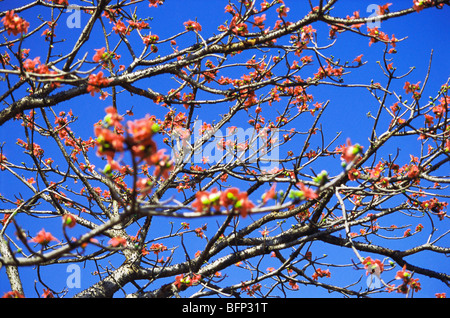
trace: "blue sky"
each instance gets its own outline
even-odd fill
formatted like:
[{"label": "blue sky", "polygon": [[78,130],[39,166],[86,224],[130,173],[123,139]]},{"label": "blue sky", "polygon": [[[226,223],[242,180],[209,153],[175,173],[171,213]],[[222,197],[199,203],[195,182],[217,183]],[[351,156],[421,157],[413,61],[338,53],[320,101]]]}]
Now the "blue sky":
[{"label": "blue sky", "polygon": [[[397,38],[408,37],[405,41],[397,44],[398,53],[391,56],[399,74],[404,73],[414,66],[414,70],[406,80],[415,83],[425,79],[431,48],[434,52],[430,77],[424,96],[434,96],[440,87],[449,77],[450,64],[448,50],[450,22],[447,18],[449,11],[447,7],[443,10],[429,10],[381,23],[380,30],[390,35],[394,33]],[[327,111],[321,120],[326,140],[330,140],[339,132],[343,133],[335,145],[343,144],[348,137],[366,147],[373,121],[366,116],[369,111],[376,112],[377,103],[365,88],[320,87],[310,89],[317,102],[331,101]],[[168,1],[157,9],[141,5],[137,16],[154,18],[149,22],[152,34],[157,34],[161,40],[184,30],[183,22],[196,19],[202,26],[201,34],[205,39],[217,32],[217,26],[232,18],[223,11],[227,1],[190,1]],[[384,84],[386,80],[376,62],[381,61],[384,45],[377,43],[369,47],[367,39],[351,33],[338,34],[338,41],[326,53],[350,62],[360,54],[364,54],[363,60],[369,62],[363,67],[355,70],[345,79],[346,83],[360,83],[369,84],[371,79]],[[80,118],[72,128],[77,134],[85,138],[93,135],[92,125],[104,116],[104,108],[111,104],[111,97],[104,101],[85,95],[54,107],[55,111],[72,109]],[[121,93],[118,98],[119,110],[124,111],[132,107],[137,119],[148,113],[163,117],[167,110],[142,98]],[[10,161],[20,162],[25,160],[19,148],[13,145],[18,137],[24,139],[23,128],[15,122],[10,122],[0,127],[1,142],[5,141],[6,145],[3,150]],[[370,4],[384,4],[384,2],[347,0],[337,3],[333,16],[344,17],[360,10],[361,17],[367,17],[374,12],[366,10]],[[60,265],[41,269],[41,278],[55,290],[60,290],[67,286],[67,265]],[[351,257],[355,258],[350,249],[326,247],[322,244],[314,244],[314,255],[328,254],[327,263],[349,264]],[[165,93],[177,85],[169,76],[137,82],[137,86]],[[406,163],[409,159],[409,153],[418,153],[421,145],[411,138],[411,143],[399,144],[394,140],[380,157],[400,149],[400,156]],[[22,192],[29,195],[20,183],[4,173],[0,173],[0,193],[5,196]],[[99,278],[90,274],[97,270],[94,264],[80,264],[82,272],[81,288],[69,288],[68,297],[89,286]],[[87,51],[90,60],[98,48],[105,46],[98,24],[91,39],[80,51],[79,58]],[[63,19],[56,38],[66,38],[67,42],[57,45],[54,52],[72,46],[81,30],[64,28]],[[59,220],[33,220],[25,225],[32,236],[43,227],[58,233]],[[289,9],[288,19],[301,18],[309,9],[306,1],[284,0]],[[333,282],[351,283],[361,276],[361,288],[365,288],[364,270],[356,271],[350,280],[340,268],[330,268],[333,274]],[[434,297],[435,292],[446,291],[443,284],[436,280],[423,280],[422,289],[416,297]],[[35,295],[36,269],[26,268],[20,270],[26,294]],[[193,115],[206,122],[216,119],[217,114],[226,112],[225,106],[204,107]],[[289,294],[294,297],[339,296],[311,288],[300,287],[300,292]],[[28,41],[22,47],[31,49],[30,57],[45,56],[46,46],[37,45],[40,36],[35,36],[36,42]],[[448,273],[450,268],[448,260],[437,257],[432,266],[428,261],[423,266]],[[425,232],[406,242],[402,240],[387,242],[403,249],[405,243],[413,245],[422,243],[427,239]],[[320,46],[329,43],[327,26],[320,23],[312,26],[318,30]],[[207,235],[212,236],[217,226],[215,220],[203,218],[189,223],[200,225],[208,223]],[[195,41],[195,34],[190,32],[176,40],[181,49]],[[155,220],[159,232],[155,236],[164,234],[171,227],[166,218]],[[188,246],[191,256],[204,245],[204,241],[193,237]],[[322,161],[329,171],[339,172],[341,162],[337,159]],[[0,269],[0,294],[10,289],[4,269]],[[31,22],[31,29],[37,25],[36,16],[39,10],[31,10],[21,15]],[[7,0],[0,3],[2,11],[28,2]],[[410,6],[412,1],[397,1],[390,8],[396,10]],[[240,280],[244,271],[233,269],[229,274],[233,280]],[[317,62],[308,68],[304,77],[311,76],[319,68]],[[129,57],[121,46],[122,57],[119,64],[127,64]],[[265,257],[261,269],[272,266],[270,257]],[[404,81],[400,80],[394,85],[401,93]],[[159,54],[169,53],[171,49],[167,46],[161,48]],[[57,161],[57,155],[52,153],[50,144],[46,151]],[[81,24],[85,23],[89,16],[81,13]],[[110,45],[115,45],[118,36],[112,35]],[[36,282],[36,288],[41,295],[43,286]],[[450,242],[448,238],[439,243],[447,247]],[[0,85],[0,93],[7,89],[3,81]],[[381,122],[380,130],[388,126],[388,122]],[[99,160],[94,159],[100,169],[103,163]],[[318,165],[313,168],[318,172],[324,167]],[[400,220],[396,217],[392,217],[392,225]],[[181,223],[179,219],[174,221],[175,227]],[[390,105],[395,101],[393,97],[386,104]],[[242,123],[245,113],[236,123]],[[116,265],[120,265],[121,259],[117,259]],[[303,147],[299,139],[298,148]],[[179,246],[179,240],[172,243]]]}]

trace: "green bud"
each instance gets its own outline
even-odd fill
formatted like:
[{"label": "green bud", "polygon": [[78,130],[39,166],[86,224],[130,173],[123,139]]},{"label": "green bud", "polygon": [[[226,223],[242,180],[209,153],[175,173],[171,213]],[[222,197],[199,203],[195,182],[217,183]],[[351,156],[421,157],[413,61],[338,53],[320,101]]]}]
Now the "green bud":
[{"label": "green bud", "polygon": [[203,196],[201,199],[201,203],[204,205],[209,205],[211,202],[207,196]]},{"label": "green bud", "polygon": [[153,133],[158,133],[160,131],[160,127],[159,125],[155,123],[156,124],[153,124],[151,128]]},{"label": "green bud", "polygon": [[107,175],[110,175],[112,171],[111,165],[109,164],[110,163],[106,164],[103,170],[103,173]]},{"label": "green bud", "polygon": [[108,124],[109,125],[111,125],[111,114],[107,114],[104,118],[104,122]]}]

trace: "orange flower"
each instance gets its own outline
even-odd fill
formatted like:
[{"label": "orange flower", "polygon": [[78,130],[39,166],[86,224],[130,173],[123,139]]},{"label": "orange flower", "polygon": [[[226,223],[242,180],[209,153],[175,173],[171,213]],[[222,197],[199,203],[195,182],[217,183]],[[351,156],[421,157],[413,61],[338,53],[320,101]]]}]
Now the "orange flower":
[{"label": "orange flower", "polygon": [[198,274],[186,275],[186,276],[183,274],[179,274],[181,275],[176,276],[174,284],[179,290],[184,289],[188,287],[198,283],[199,280],[200,282],[201,276],[202,275]]},{"label": "orange flower", "polygon": [[262,195],[263,203],[264,205],[270,199],[275,199],[277,198],[277,194],[275,190],[276,186],[276,183],[274,183],[271,188]]},{"label": "orange flower", "polygon": [[330,277],[331,275],[331,274],[328,269],[326,270],[321,270],[321,268],[317,268],[312,276],[313,280],[318,280],[319,277]]},{"label": "orange flower", "polygon": [[72,214],[64,214],[63,217],[63,225],[64,227],[67,226],[70,228],[73,228],[76,224],[76,217]]},{"label": "orange flower", "polygon": [[6,293],[1,297],[4,298],[25,298],[25,296],[24,295],[17,291],[11,291]]},{"label": "orange flower", "polygon": [[360,64],[361,64],[361,59],[363,55],[364,54],[362,54],[358,56],[352,61],[357,63]]},{"label": "orange flower", "polygon": [[197,213],[198,212],[210,212],[211,207],[214,207],[216,211],[219,211],[220,207],[219,202],[221,192],[218,192],[215,188],[210,192],[204,191],[200,191],[196,193],[196,200],[192,203],[192,207],[196,208]]},{"label": "orange flower", "polygon": [[416,179],[419,175],[419,168],[415,165],[411,165],[408,170],[407,175],[408,177],[412,179]]},{"label": "orange flower", "polygon": [[88,81],[87,92],[89,92],[93,97],[96,92],[100,92],[102,90],[99,88],[107,86],[112,80],[113,79],[108,79],[104,77],[103,76],[103,72],[101,71],[97,74],[91,74]]},{"label": "orange flower", "polygon": [[379,269],[379,273],[383,272],[384,268],[384,267],[383,263],[379,260],[378,259],[374,260],[372,260],[370,256],[365,258],[364,259],[362,263],[367,271],[366,274],[370,274],[375,272],[377,268]]},{"label": "orange flower", "polygon": [[35,237],[30,240],[30,241],[41,244],[42,246],[46,246],[47,245],[52,241],[60,241],[54,237],[50,232],[46,232],[43,228]]},{"label": "orange flower", "polygon": [[127,243],[126,239],[122,237],[114,237],[108,241],[108,244],[112,246],[112,247],[116,247],[121,246],[126,247]]},{"label": "orange flower", "polygon": [[184,23],[185,27],[187,31],[202,31],[202,29],[201,25],[197,22],[189,20],[185,22]]},{"label": "orange flower", "polygon": [[26,21],[15,14],[14,15],[14,10],[10,10],[12,11],[7,11],[5,15],[0,21],[4,24],[5,28],[9,36],[11,33],[15,36],[19,34],[20,33],[28,33],[29,22]]},{"label": "orange flower", "polygon": [[167,247],[160,243],[155,243],[157,244],[152,244],[150,248],[154,253],[154,254],[158,255],[158,253],[162,252],[168,249],[167,248]]},{"label": "orange flower", "polygon": [[357,155],[358,154],[362,152],[363,147],[358,144],[352,145],[350,139],[347,139],[347,145],[343,147],[342,152],[341,158],[347,162],[347,163],[353,161]]},{"label": "orange flower", "polygon": [[379,11],[378,9],[380,15],[384,15],[385,13],[389,13],[389,8],[387,8],[393,4],[391,3],[387,3],[387,4],[380,6],[378,6]]}]

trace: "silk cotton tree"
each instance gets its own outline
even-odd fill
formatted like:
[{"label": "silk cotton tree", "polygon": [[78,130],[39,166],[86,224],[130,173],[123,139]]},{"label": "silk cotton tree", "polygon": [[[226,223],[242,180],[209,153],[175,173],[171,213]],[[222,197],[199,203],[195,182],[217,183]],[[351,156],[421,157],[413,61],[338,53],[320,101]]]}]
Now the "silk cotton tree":
[{"label": "silk cotton tree", "polygon": [[[8,297],[302,297],[312,290],[320,297],[332,292],[345,297],[406,296],[444,297],[449,287],[449,219],[447,214],[450,158],[449,92],[447,68],[441,66],[438,85],[433,78],[435,51],[445,52],[445,41],[434,41],[427,60],[408,60],[405,45],[424,45],[401,27],[403,19],[445,21],[450,1],[435,0],[380,4],[338,1],[200,1],[195,6],[160,0],[112,1],[36,0],[20,6],[14,2],[1,2],[1,128],[0,163],[1,197],[0,260],[1,294]],[[413,67],[425,68],[420,75]]]}]

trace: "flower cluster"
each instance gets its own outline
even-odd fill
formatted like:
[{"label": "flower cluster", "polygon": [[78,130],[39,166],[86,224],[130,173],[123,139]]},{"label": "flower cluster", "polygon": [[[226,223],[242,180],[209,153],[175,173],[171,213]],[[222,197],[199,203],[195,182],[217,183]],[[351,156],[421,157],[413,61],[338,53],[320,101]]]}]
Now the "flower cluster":
[{"label": "flower cluster", "polygon": [[383,272],[384,270],[384,265],[379,259],[373,260],[370,256],[365,258],[364,259],[362,263],[363,264],[365,269],[367,270],[366,275],[369,274],[375,273],[379,274]]},{"label": "flower cluster", "polygon": [[159,4],[160,6],[163,5],[164,1],[165,0],[149,0],[149,7],[154,7],[156,8]]},{"label": "flower cluster", "polygon": [[242,281],[241,291],[243,292],[245,291],[247,295],[252,297],[258,292],[260,292],[262,285],[258,283],[252,285],[248,285],[243,282]]},{"label": "flower cluster", "polygon": [[[58,74],[56,73],[58,72],[49,70],[48,66],[46,64],[42,64],[39,56],[32,59],[26,59],[23,63],[23,69],[27,72],[29,72],[37,74]],[[61,84],[57,81],[52,81],[51,86],[52,87],[59,87],[60,85]],[[60,76],[55,78],[60,79]]]},{"label": "flower cluster", "polygon": [[174,284],[177,288],[179,290],[183,290],[190,286],[198,284],[198,283],[201,279],[201,275],[200,274],[196,274],[188,275],[181,274],[177,276],[176,276]]},{"label": "flower cluster", "polygon": [[353,146],[350,140],[351,139],[347,139],[347,144],[342,147],[339,151],[341,152],[341,159],[348,163],[354,160],[358,154],[362,153],[363,147],[358,144],[354,144]]},{"label": "flower cluster", "polygon": [[19,34],[20,33],[24,33],[25,35],[28,31],[29,23],[14,13],[14,10],[10,10],[12,11],[7,11],[4,17],[0,20],[4,25],[4,26],[9,36],[11,33],[15,36]]},{"label": "flower cluster", "polygon": [[301,189],[299,190],[291,190],[289,193],[289,198],[295,201],[302,200],[313,200],[318,198],[318,196],[317,192],[310,188],[304,185],[304,184],[300,182],[295,185]]},{"label": "flower cluster", "polygon": [[63,226],[66,227],[72,228],[76,225],[77,221],[76,220],[76,216],[72,214],[68,213],[63,215]]},{"label": "flower cluster", "polygon": [[185,22],[184,23],[185,29],[188,31],[198,31],[196,32],[202,31],[202,29],[201,25],[197,22],[189,20]]},{"label": "flower cluster", "polygon": [[102,49],[95,49],[96,52],[93,58],[93,61],[97,63],[99,63],[105,68],[112,59],[118,59],[120,56],[113,52],[107,52],[105,47],[100,48]]},{"label": "flower cluster", "polygon": [[368,29],[368,34],[371,38],[369,42],[369,46],[370,46],[374,43],[381,41],[387,44],[389,44],[393,47],[389,50],[389,53],[395,53],[396,42],[398,42],[398,39],[396,39],[395,35],[392,35],[390,39],[388,35],[378,29],[378,27],[370,28],[368,26],[367,31]]},{"label": "flower cluster", "polygon": [[167,250],[167,247],[161,243],[154,243],[150,246],[150,250],[153,251],[154,254],[158,255],[159,253]]},{"label": "flower cluster", "polygon": [[236,188],[230,188],[224,191],[219,191],[215,188],[210,192],[204,191],[200,191],[196,193],[196,200],[192,203],[192,207],[196,208],[196,212],[201,212],[210,213],[212,208],[213,209],[218,212],[221,208],[225,208],[230,212],[235,212],[239,213],[242,217],[246,217],[251,210],[255,205],[249,200],[247,192],[242,192]]},{"label": "flower cluster", "polygon": [[114,237],[109,240],[108,243],[110,246],[115,247],[121,247],[119,246],[126,247],[127,245],[127,240],[125,238],[118,236],[119,237]]},{"label": "flower cluster", "polygon": [[415,84],[411,84],[411,83],[407,81],[404,86],[405,91],[408,95],[408,93],[412,93],[415,100],[418,100],[421,96],[421,94],[419,92],[420,88],[419,84],[421,83],[419,82]]},{"label": "flower cluster", "polygon": [[399,293],[407,294],[411,289],[417,292],[421,289],[421,286],[419,282],[418,283],[419,279],[413,279],[412,276],[411,272],[410,272],[406,270],[406,266],[405,264],[400,272],[399,270],[396,274],[395,279],[403,281],[402,282],[402,284],[395,289]]},{"label": "flower cluster", "polygon": [[327,277],[331,277],[331,274],[329,270],[321,270],[321,268],[317,268],[312,276],[313,280],[318,280],[318,278]]},{"label": "flower cluster", "polygon": [[151,46],[151,51],[155,53],[156,53],[158,49],[154,43],[155,43],[159,40],[159,36],[155,34],[150,34],[146,36],[143,36],[143,43],[147,46]]},{"label": "flower cluster", "polygon": [[448,202],[443,201],[439,201],[435,196],[434,198],[421,202],[421,207],[426,210],[428,210],[432,212],[437,214],[437,215],[441,221],[443,220],[446,214],[447,213],[443,210],[448,206]]},{"label": "flower cluster", "polygon": [[1,163],[6,164],[7,159],[6,156],[1,153],[0,154],[0,171],[5,170],[5,167],[1,165],[3,164]]},{"label": "flower cluster", "polygon": [[63,5],[69,6],[67,5],[69,5],[68,0],[45,0],[48,2],[52,2],[56,4]]},{"label": "flower cluster", "polygon": [[[121,123],[122,117],[118,114],[116,109],[112,107],[107,107],[105,111],[107,114],[104,119],[101,125],[96,125],[94,129],[95,136],[97,137],[97,156],[106,156],[109,164],[114,166],[110,168],[119,168],[112,162],[116,152],[124,152],[124,143],[125,139],[123,135],[123,127]],[[112,127],[114,131],[110,129]]]},{"label": "flower cluster", "polygon": [[53,236],[50,232],[46,232],[43,228],[35,237],[30,240],[30,242],[34,242],[42,245],[43,247],[48,245],[51,241],[59,241],[58,239]]},{"label": "flower cluster", "polygon": [[[132,121],[128,121],[125,126],[122,124],[123,116],[119,115],[114,107],[110,106],[105,109],[106,115],[102,122],[96,124],[94,128],[94,132],[97,138],[97,156],[106,156],[108,162],[103,171],[106,175],[111,175],[114,170],[122,170],[121,166],[115,159],[116,154],[129,150],[138,164],[144,163],[143,171],[148,172],[147,164],[154,167],[153,175],[158,178],[161,177],[167,178],[169,173],[173,168],[173,162],[169,156],[165,154],[165,149],[158,150],[156,144],[152,137],[161,130],[154,116],[147,116],[144,118]],[[139,178],[136,185],[142,194],[148,194],[152,187],[152,180],[149,178]]]},{"label": "flower cluster", "polygon": [[[413,8],[416,12],[420,12],[421,11],[425,8],[431,7],[436,5],[435,1],[433,0],[413,0]],[[445,4],[438,4],[439,7],[441,7]]]},{"label": "flower cluster", "polygon": [[17,291],[11,291],[4,293],[5,294],[1,297],[4,298],[25,298],[25,296],[19,292]]},{"label": "flower cluster", "polygon": [[101,71],[97,74],[92,74],[89,76],[87,88],[86,90],[92,95],[90,96],[94,96],[95,93],[100,92],[101,92],[101,88],[106,86],[113,80],[111,79],[105,78],[102,71]]}]

